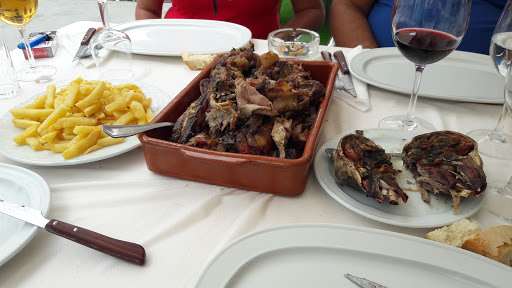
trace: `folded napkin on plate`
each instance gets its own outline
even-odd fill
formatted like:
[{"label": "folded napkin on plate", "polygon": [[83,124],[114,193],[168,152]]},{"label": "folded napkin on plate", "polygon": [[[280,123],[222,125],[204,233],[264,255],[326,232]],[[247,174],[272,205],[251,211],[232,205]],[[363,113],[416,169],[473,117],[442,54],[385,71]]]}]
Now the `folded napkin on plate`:
[{"label": "folded napkin on plate", "polygon": [[[334,97],[338,98],[343,101],[362,112],[366,112],[369,108],[370,104],[369,101],[367,84],[352,76],[353,83],[357,96],[358,97],[353,97],[353,96],[341,90],[334,90]],[[362,51],[362,47],[360,44],[345,55],[345,57],[349,65],[353,58]]]},{"label": "folded napkin on plate", "polygon": [[[80,21],[64,27],[58,30],[58,38],[59,44],[67,50],[72,57],[74,57],[77,51],[80,46],[81,41],[87,30],[92,27],[101,27],[101,23],[97,22],[87,21]],[[81,64],[88,68],[94,65],[94,61],[92,57],[85,58],[81,58],[77,59]]]}]

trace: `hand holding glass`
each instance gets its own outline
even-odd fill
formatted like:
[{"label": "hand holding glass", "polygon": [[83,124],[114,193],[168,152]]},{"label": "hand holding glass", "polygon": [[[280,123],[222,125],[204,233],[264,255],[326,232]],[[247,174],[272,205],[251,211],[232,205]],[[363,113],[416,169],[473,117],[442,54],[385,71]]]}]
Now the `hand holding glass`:
[{"label": "hand holding glass", "polygon": [[415,78],[407,114],[385,117],[379,124],[379,128],[395,128],[414,131],[420,133],[435,131],[435,127],[427,121],[414,116],[415,108],[422,75],[426,65],[434,63],[444,58],[456,49],[465,34],[469,21],[471,6],[471,0],[435,1],[413,0],[395,0],[392,17],[392,35],[395,44],[403,56],[415,64]]}]

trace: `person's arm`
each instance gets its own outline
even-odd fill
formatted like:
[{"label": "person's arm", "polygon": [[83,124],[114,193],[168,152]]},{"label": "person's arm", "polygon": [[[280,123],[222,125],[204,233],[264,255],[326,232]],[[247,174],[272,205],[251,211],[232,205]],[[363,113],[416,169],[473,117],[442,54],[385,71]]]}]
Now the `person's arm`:
[{"label": "person's arm", "polygon": [[135,18],[136,20],[147,19],[158,19],[162,18],[162,9],[164,1],[165,0],[138,0],[136,7],[135,14]]},{"label": "person's arm", "polygon": [[344,47],[356,47],[357,45],[361,45],[365,48],[377,48],[379,47],[374,37],[367,19],[368,16],[374,3],[374,0],[334,0],[331,5],[329,21],[331,34],[332,35],[337,46]]},{"label": "person's arm", "polygon": [[315,31],[321,28],[325,20],[325,11],[324,6],[322,0],[290,0],[293,8],[294,15],[288,22],[283,25],[283,28],[303,28]]}]

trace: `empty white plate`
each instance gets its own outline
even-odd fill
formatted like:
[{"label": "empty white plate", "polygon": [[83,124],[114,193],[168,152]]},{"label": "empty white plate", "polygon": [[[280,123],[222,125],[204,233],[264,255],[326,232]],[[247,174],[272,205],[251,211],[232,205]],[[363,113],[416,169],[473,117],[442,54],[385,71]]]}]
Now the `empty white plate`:
[{"label": "empty white plate", "polygon": [[244,236],[231,243],[212,259],[202,272],[194,288],[224,287],[228,288],[241,287],[245,288],[280,287],[291,287],[295,288],[310,287],[358,287],[343,276],[346,273],[365,278],[391,288],[420,288],[443,287],[458,288],[509,287],[512,280],[512,274],[508,266],[465,250],[417,237],[382,230],[329,224],[298,224],[271,228]]},{"label": "empty white plate", "polygon": [[[455,51],[437,63],[427,65],[423,73],[419,92],[419,96],[446,100],[483,103],[494,103],[499,104],[504,103],[504,78],[497,72],[492,63],[489,55],[458,51]],[[354,57],[350,63],[351,74],[362,81],[374,86],[396,92],[410,94],[412,90],[415,71],[414,64],[401,55],[397,48],[381,48],[365,50]]]},{"label": "empty white plate", "polygon": [[228,22],[208,20],[184,19],[152,19],[148,20],[140,20],[124,23],[117,25],[112,28],[125,32],[129,36],[132,41],[132,53],[159,56],[180,56],[182,52],[187,52],[197,54],[215,54],[227,52],[234,48],[238,48],[248,43],[252,35],[251,31],[246,27],[236,24]]}]

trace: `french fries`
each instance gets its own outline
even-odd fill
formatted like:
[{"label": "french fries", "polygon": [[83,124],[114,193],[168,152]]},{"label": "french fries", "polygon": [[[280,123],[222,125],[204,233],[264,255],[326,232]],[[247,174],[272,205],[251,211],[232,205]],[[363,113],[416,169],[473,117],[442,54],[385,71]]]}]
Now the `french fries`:
[{"label": "french fries", "polygon": [[12,139],[17,145],[28,145],[36,151],[47,150],[57,153],[62,153],[63,159],[68,159],[93,152],[108,146],[115,145],[123,142],[122,138],[113,139],[101,131],[100,124],[123,124],[127,125],[148,124],[153,118],[153,112],[149,107],[151,103],[151,98],[147,98],[139,87],[134,84],[113,85],[109,82],[97,81],[86,81],[81,78],[77,78],[63,88],[58,91],[54,85],[48,85],[45,95],[36,98],[34,102],[24,107],[11,109],[10,113],[14,116],[13,125],[24,130]]}]

